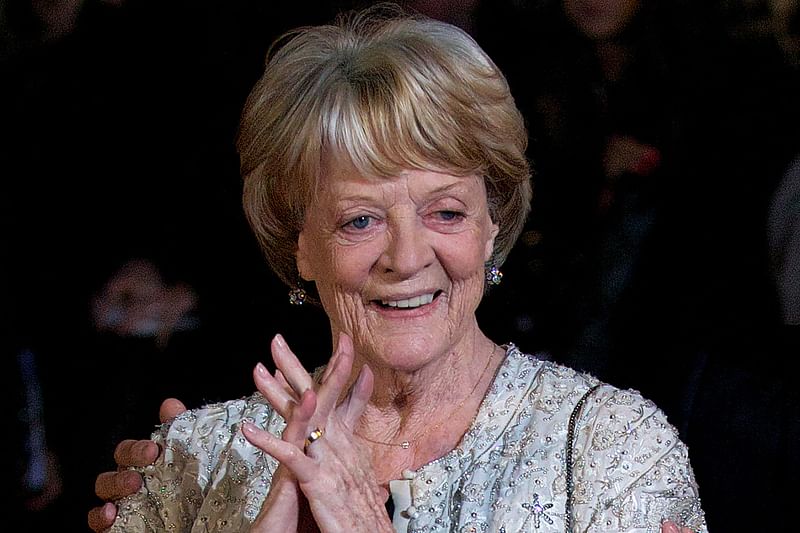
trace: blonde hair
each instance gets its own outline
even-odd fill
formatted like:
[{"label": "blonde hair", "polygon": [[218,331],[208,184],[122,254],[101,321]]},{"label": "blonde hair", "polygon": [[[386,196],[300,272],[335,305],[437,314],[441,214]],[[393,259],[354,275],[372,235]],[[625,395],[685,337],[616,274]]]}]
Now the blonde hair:
[{"label": "blonde hair", "polygon": [[362,175],[388,177],[408,168],[446,171],[458,176],[476,174],[484,176],[491,218],[499,227],[492,262],[501,265],[519,234],[529,210],[531,191],[529,166],[525,156],[527,133],[503,75],[472,38],[460,29],[442,22],[401,13],[396,9],[383,6],[340,17],[333,25],[300,28],[278,39],[269,53],[265,71],[251,92],[244,107],[237,143],[244,180],[244,210],[271,267],[290,286],[298,281],[295,257],[298,236],[321,175],[329,164],[350,164]]}]

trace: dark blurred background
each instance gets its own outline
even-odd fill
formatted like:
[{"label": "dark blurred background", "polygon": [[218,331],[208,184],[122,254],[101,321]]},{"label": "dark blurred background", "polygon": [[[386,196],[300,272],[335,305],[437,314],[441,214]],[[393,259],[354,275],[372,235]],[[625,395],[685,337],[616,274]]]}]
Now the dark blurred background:
[{"label": "dark blurred background", "polygon": [[[800,349],[800,146],[799,127],[800,11],[796,0],[424,0],[403,2],[407,7],[458,25],[470,32],[505,72],[529,127],[535,198],[525,233],[504,267],[503,285],[489,291],[478,316],[492,338],[589,372],[617,386],[635,388],[662,407],[688,444],[712,531],[793,530],[792,503],[797,492],[800,400],[794,386]],[[268,270],[243,217],[234,140],[240,110],[274,37],[295,26],[328,22],[340,11],[371,3],[353,1],[1,0],[0,7],[0,334],[4,403],[9,408],[10,445],[4,455],[13,495],[4,499],[14,531],[84,531],[96,474],[113,467],[112,449],[122,438],[143,438],[156,426],[159,401],[173,395],[193,406],[250,394],[254,362],[269,362],[269,339],[280,331],[313,368],[328,357],[327,324],[318,309],[288,306],[287,291]]]}]

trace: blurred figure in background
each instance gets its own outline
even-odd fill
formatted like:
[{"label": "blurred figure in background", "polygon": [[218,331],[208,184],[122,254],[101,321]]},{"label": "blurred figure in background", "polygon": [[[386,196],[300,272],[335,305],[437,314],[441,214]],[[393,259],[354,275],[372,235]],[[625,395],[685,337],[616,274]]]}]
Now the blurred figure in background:
[{"label": "blurred figure in background", "polygon": [[170,338],[177,331],[193,330],[199,326],[197,319],[191,316],[197,305],[197,296],[191,287],[181,282],[171,285],[166,283],[156,265],[147,260],[132,259],[115,272],[102,289],[92,300],[91,309],[93,322],[98,331],[110,331],[121,337],[134,336],[154,337],[156,346],[162,349],[166,348]]}]

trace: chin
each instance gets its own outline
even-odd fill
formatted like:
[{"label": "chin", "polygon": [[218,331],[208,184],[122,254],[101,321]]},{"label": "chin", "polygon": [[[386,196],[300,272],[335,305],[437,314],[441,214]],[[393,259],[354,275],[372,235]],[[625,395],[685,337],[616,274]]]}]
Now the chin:
[{"label": "chin", "polygon": [[[372,360],[375,364],[403,372],[411,372],[423,367],[441,357],[446,356],[452,344],[447,340],[430,332],[419,332],[407,331],[403,334],[399,333],[382,335],[379,344],[370,346],[366,351],[365,356]],[[367,355],[370,351],[372,355]]]}]

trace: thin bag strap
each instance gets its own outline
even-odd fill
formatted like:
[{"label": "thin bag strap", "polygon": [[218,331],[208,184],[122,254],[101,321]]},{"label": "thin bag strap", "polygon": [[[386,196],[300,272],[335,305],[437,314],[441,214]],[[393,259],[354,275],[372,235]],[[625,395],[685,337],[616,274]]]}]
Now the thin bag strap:
[{"label": "thin bag strap", "polygon": [[565,457],[566,465],[566,493],[565,516],[565,533],[573,533],[573,515],[574,484],[573,473],[574,463],[573,458],[576,423],[580,416],[583,407],[588,399],[602,384],[598,383],[589,389],[580,399],[575,406],[569,419]]}]

